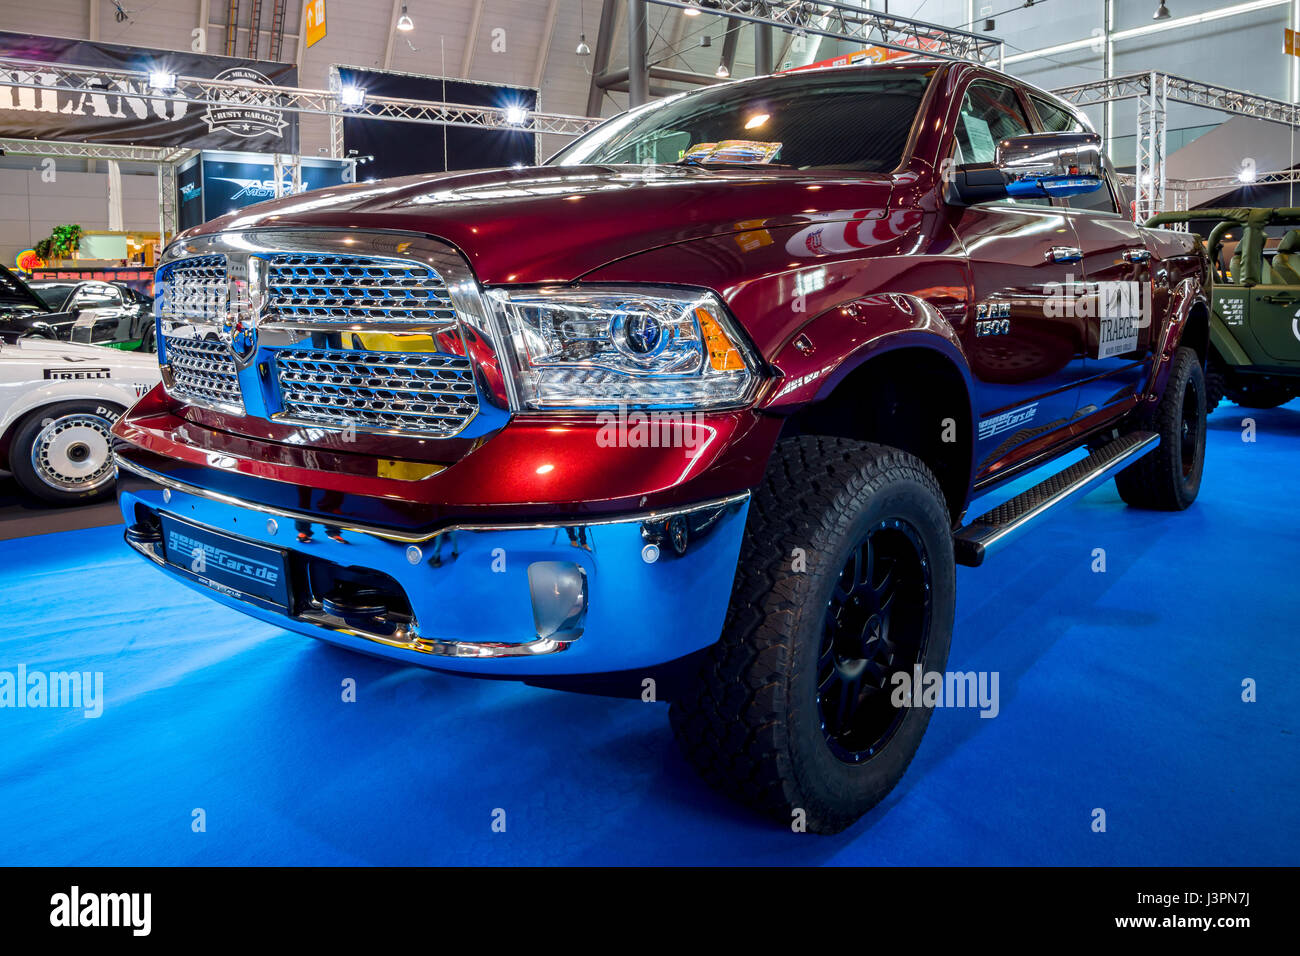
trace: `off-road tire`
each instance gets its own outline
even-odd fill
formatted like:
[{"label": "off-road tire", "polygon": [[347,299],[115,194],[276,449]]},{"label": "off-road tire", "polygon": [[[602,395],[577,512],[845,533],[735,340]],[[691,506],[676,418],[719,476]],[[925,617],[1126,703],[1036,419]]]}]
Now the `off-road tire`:
[{"label": "off-road tire", "polygon": [[1154,510],[1176,511],[1185,509],[1196,499],[1202,479],[1206,440],[1206,384],[1199,357],[1193,349],[1183,346],[1175,352],[1164,393],[1156,404],[1146,406],[1137,419],[1137,428],[1158,432],[1161,442],[1157,448],[1117,474],[1116,483],[1121,498],[1131,506]]},{"label": "off-road tire", "polygon": [[1227,397],[1241,408],[1260,410],[1272,409],[1287,403],[1296,396],[1296,391],[1288,387],[1265,383],[1240,383],[1226,391]]},{"label": "off-road tire", "polygon": [[1228,394],[1226,376],[1212,358],[1205,369],[1206,411],[1207,415],[1213,412]]},{"label": "off-road tire", "polygon": [[[780,442],[752,499],[730,605],[720,641],[706,653],[701,669],[670,707],[672,727],[686,757],[710,784],[786,825],[824,834],[841,831],[885,797],[901,778],[917,749],[932,714],[923,706],[899,708],[873,690],[867,698],[841,689],[844,698],[870,700],[871,714],[895,727],[875,751],[855,757],[828,736],[824,694],[828,635],[846,631],[831,620],[846,607],[839,598],[854,555],[860,556],[866,579],[892,577],[896,586],[919,568],[917,582],[891,600],[885,625],[867,623],[862,632],[887,633],[886,648],[907,647],[907,634],[916,634],[916,649],[908,653],[885,651],[883,662],[868,655],[864,684],[883,671],[885,688],[893,689],[893,674],[920,664],[924,672],[942,672],[947,661],[955,603],[954,563],[949,512],[935,477],[916,457],[891,447],[838,438],[804,436]],[[834,651],[831,666],[837,675],[841,657]]]},{"label": "off-road tire", "polygon": [[29,413],[17,427],[9,451],[10,470],[21,487],[34,496],[54,505],[86,504],[105,499],[113,493],[115,480],[108,431],[124,409],[113,403],[89,400],[74,400],[49,405]]}]

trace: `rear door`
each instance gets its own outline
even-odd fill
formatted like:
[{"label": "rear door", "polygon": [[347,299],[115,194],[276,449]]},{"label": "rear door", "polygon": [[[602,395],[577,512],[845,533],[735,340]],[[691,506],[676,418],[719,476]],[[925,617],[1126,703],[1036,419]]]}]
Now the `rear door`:
[{"label": "rear door", "polygon": [[[1084,379],[1079,393],[1078,418],[1083,418],[1136,395],[1145,386],[1151,367],[1154,332],[1151,321],[1157,307],[1163,307],[1169,290],[1161,290],[1161,303],[1152,303],[1150,252],[1142,229],[1122,213],[1108,168],[1102,189],[1065,199],[1066,213],[1077,236],[1083,256],[1079,271],[1086,283],[1075,304],[1085,321]],[[1077,116],[1051,101],[1031,95],[1030,99],[1045,132],[1084,131],[1087,127]]]},{"label": "rear door", "polygon": [[[1069,425],[1074,418],[1079,384],[1083,376],[1084,324],[1071,310],[1072,283],[1078,278],[1080,250],[1068,216],[1046,200],[1005,200],[956,209],[954,227],[970,261],[974,300],[962,337],[976,382],[974,400],[979,419],[977,438],[977,478],[989,477],[1033,454],[1049,434]],[[993,162],[999,139],[1033,132],[1024,98],[1014,86],[981,77],[967,86],[956,121],[953,155],[955,163]]]}]

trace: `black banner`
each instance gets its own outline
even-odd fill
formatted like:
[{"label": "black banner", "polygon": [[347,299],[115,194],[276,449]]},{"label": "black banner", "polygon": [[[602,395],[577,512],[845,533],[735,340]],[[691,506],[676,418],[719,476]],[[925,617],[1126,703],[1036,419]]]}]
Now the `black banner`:
[{"label": "black banner", "polygon": [[[653,894],[626,892],[615,873],[566,871],[561,878],[581,896],[591,929],[659,925],[669,946],[713,920],[731,948],[745,950],[772,939],[772,920],[760,919],[747,904],[769,895],[775,878],[810,896],[834,895],[848,887],[890,886],[886,909],[861,931],[873,947],[922,952],[951,947],[1007,949],[1025,942],[1052,949],[1056,941],[1130,940],[1133,947],[1186,948],[1191,939],[1207,939],[1217,952],[1248,951],[1281,937],[1293,923],[1294,869],[855,869],[833,867],[776,877],[770,868],[699,872],[657,868],[654,874],[672,877],[679,896],[668,906]],[[536,868],[431,870],[425,869],[161,869],[146,868],[0,869],[0,918],[11,946],[32,940],[62,941],[63,948],[130,944],[152,936],[162,945],[200,939],[209,946],[291,941],[297,950],[321,941],[333,952],[355,939],[369,944],[429,930],[429,909],[417,901],[454,879],[457,899],[489,901],[473,914],[476,931],[500,945],[535,942],[538,926],[555,917],[554,899],[525,890],[547,873]],[[823,840],[827,863],[834,864],[843,840],[800,835],[793,840]],[[482,862],[503,861],[486,836]],[[503,887],[512,892],[507,913],[499,899]],[[783,862],[779,848],[765,858],[774,867]],[[713,892],[725,878],[728,893]],[[793,892],[785,902],[797,908]]]},{"label": "black banner", "polygon": [[[358,179],[382,178],[435,171],[495,168],[536,163],[535,134],[521,130],[476,128],[354,118],[344,118],[344,148],[374,158],[358,169]],[[340,77],[344,86],[357,85],[368,94],[500,108],[536,109],[538,95],[536,89],[341,67]]]},{"label": "black banner", "polygon": [[[212,105],[146,99],[148,81],[103,77],[100,83],[76,92],[56,89],[54,76],[39,69],[0,62],[0,137],[172,147],[240,149],[262,152],[298,153],[298,114],[283,110],[275,86],[297,86],[297,68],[292,64],[240,59],[176,51],[154,50],[63,38],[0,32],[0,57],[97,68],[126,70],[232,81],[248,87],[233,103],[226,93]],[[40,89],[2,85],[5,81],[40,84]]]}]

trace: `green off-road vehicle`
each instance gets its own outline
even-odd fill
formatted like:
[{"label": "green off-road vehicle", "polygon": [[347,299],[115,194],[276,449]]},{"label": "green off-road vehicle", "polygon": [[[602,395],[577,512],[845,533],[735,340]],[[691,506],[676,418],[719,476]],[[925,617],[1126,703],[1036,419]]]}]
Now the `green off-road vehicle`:
[{"label": "green off-road vehicle", "polygon": [[1158,214],[1147,222],[1148,227],[1178,222],[1218,220],[1206,241],[1214,273],[1209,355],[1206,373],[1207,411],[1211,411],[1224,397],[1245,408],[1262,409],[1278,407],[1300,394],[1300,207],[1199,209]]}]

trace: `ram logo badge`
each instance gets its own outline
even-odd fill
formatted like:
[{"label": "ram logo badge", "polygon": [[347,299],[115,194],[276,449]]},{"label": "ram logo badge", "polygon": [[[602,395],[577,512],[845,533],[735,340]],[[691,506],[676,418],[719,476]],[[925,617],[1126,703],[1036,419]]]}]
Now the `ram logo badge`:
[{"label": "ram logo badge", "polygon": [[975,328],[977,337],[983,337],[1010,334],[1010,317],[1011,307],[1009,302],[997,302],[995,303],[979,303],[976,308],[976,319]]}]

